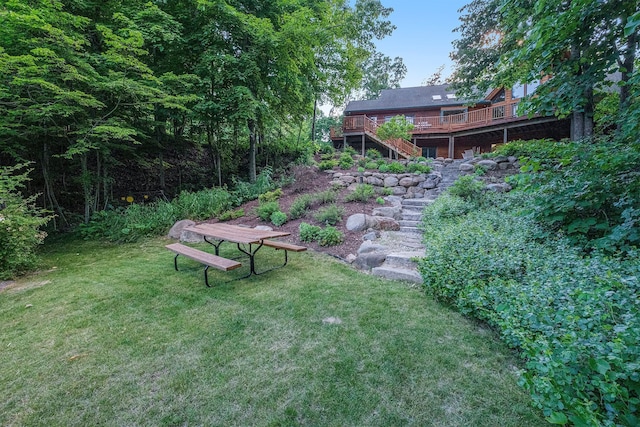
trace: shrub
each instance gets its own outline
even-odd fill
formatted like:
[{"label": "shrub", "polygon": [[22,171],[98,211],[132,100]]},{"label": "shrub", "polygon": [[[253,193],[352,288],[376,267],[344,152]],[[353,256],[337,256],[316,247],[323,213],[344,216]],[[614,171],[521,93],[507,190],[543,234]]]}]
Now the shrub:
[{"label": "shrub", "polygon": [[344,234],[333,226],[329,226],[320,231],[317,238],[319,246],[333,246],[341,244],[344,240]]},{"label": "shrub", "polygon": [[348,153],[344,152],[340,157],[339,161],[339,165],[341,169],[345,170],[349,169],[354,166],[355,163],[353,157]]},{"label": "shrub", "polygon": [[[175,208],[176,219],[178,217],[196,219],[207,219],[217,216],[223,212],[232,208],[234,204],[233,196],[224,189],[216,188],[195,192],[183,191],[169,203]],[[164,204],[168,202],[158,202],[151,205],[160,210],[164,210],[164,213],[158,212],[151,212],[152,209],[148,209],[139,211],[134,211],[136,215],[140,215],[144,211],[147,215],[154,216],[158,215],[165,216],[172,209]],[[145,219],[141,218],[142,222]]]},{"label": "shrub", "polygon": [[271,191],[269,191],[260,195],[259,195],[258,199],[260,203],[277,201],[282,195],[282,191],[279,187],[278,189]]},{"label": "shrub", "polygon": [[411,173],[427,173],[431,172],[432,168],[429,165],[421,163],[410,163],[409,165],[408,163],[406,170]]},{"label": "shrub", "polygon": [[321,227],[302,222],[299,227],[300,240],[304,242],[312,242],[318,240],[319,235],[321,231]]},{"label": "shrub", "polygon": [[389,164],[388,165],[388,171],[391,173],[395,173],[399,174],[400,173],[404,173],[406,170],[405,166],[401,163],[397,162],[393,162]]},{"label": "shrub", "polygon": [[297,219],[303,217],[307,212],[309,208],[313,202],[313,197],[309,194],[303,194],[305,195],[298,196],[292,203],[289,210],[289,214],[291,219]]},{"label": "shrub", "polygon": [[330,159],[330,160],[322,160],[318,166],[320,170],[329,170],[333,169],[339,165],[338,161],[334,159]]},{"label": "shrub", "polygon": [[389,187],[383,187],[381,190],[381,194],[386,195],[384,196],[389,196],[393,194],[393,189]]},{"label": "shrub", "polygon": [[332,160],[334,157],[334,153],[332,152],[330,153],[325,153],[320,155],[320,159],[323,160]]},{"label": "shrub", "polygon": [[318,152],[321,154],[328,154],[332,156],[335,152],[335,149],[332,144],[328,144],[324,143],[319,145]]},{"label": "shrub", "polygon": [[362,157],[358,159],[357,163],[359,168],[357,169],[363,168],[361,169],[365,169],[368,161],[366,158]]},{"label": "shrub", "polygon": [[373,186],[369,184],[358,184],[353,192],[352,192],[345,197],[345,201],[350,202],[355,201],[364,202],[375,195],[375,190]]},{"label": "shrub", "polygon": [[475,179],[475,177],[471,175],[465,175],[457,179],[451,187],[449,187],[447,191],[452,195],[460,197],[469,200],[474,200],[480,198],[484,190],[484,184],[481,182]]},{"label": "shrub", "polygon": [[277,201],[273,202],[260,203],[256,209],[256,214],[261,220],[266,221],[270,221],[271,215],[275,212],[280,211],[279,203]]},{"label": "shrub", "polygon": [[337,192],[331,189],[316,193],[312,195],[313,201],[323,204],[334,203],[337,199]]},{"label": "shrub", "polygon": [[342,154],[344,155],[346,154],[350,156],[353,156],[358,154],[356,150],[352,146],[348,145],[342,150]]},{"label": "shrub", "polygon": [[380,197],[377,197],[376,199],[376,203],[381,204],[379,205],[384,205],[385,203],[385,202],[384,198]]},{"label": "shrub", "polygon": [[389,172],[390,168],[390,165],[386,163],[381,163],[383,164],[379,164],[378,169],[378,171],[382,173],[386,173]]},{"label": "shrub", "polygon": [[279,211],[274,211],[270,216],[270,222],[276,226],[281,226],[287,222],[287,217],[286,213]]},{"label": "shrub", "polygon": [[334,204],[319,209],[316,213],[314,217],[318,222],[324,223],[328,225],[334,225],[341,221],[344,213],[344,209]]},{"label": "shrub", "polygon": [[14,166],[0,167],[0,280],[8,279],[33,268],[36,260],[35,250],[44,240],[46,233],[40,230],[52,217],[45,211],[36,207],[35,202],[36,196],[24,198],[19,191],[29,180],[28,175],[31,171],[26,169],[27,164],[21,164]]},{"label": "shrub", "polygon": [[218,218],[221,221],[228,221],[230,220],[239,218],[245,216],[244,209],[238,209],[236,210],[228,210],[222,213]]},{"label": "shrub", "polygon": [[378,164],[375,162],[369,161],[365,163],[364,167],[369,170],[373,169],[377,169],[378,168]]},{"label": "shrub", "polygon": [[372,160],[382,159],[382,155],[377,149],[371,148],[366,150],[365,155],[368,158]]},{"label": "shrub", "polygon": [[236,198],[235,205],[236,206],[248,201],[257,199],[259,195],[271,190],[274,186],[272,178],[273,170],[271,167],[267,166],[259,173],[254,183],[246,182],[241,180],[236,177],[232,177],[233,187],[232,195]]}]

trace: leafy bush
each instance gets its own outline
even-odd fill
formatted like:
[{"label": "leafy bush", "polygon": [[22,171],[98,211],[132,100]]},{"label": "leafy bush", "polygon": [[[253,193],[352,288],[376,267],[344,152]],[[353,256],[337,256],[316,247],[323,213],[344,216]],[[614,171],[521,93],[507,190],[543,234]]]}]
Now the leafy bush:
[{"label": "leafy bush", "polygon": [[331,189],[316,193],[312,195],[313,201],[322,204],[334,203],[337,199],[338,193],[335,191]]},{"label": "leafy bush", "polygon": [[427,173],[431,172],[432,168],[429,165],[421,163],[409,163],[406,168],[407,172],[414,173]]},{"label": "leafy bush", "polygon": [[323,160],[330,160],[334,159],[335,154],[332,152],[330,153],[325,153],[320,155],[320,159]]},{"label": "leafy bush", "polygon": [[344,240],[344,234],[333,226],[328,226],[320,231],[317,238],[319,246],[333,246],[341,244]]},{"label": "leafy bush", "polygon": [[[227,210],[231,209],[234,205],[234,199],[232,195],[224,189],[214,188],[195,192],[183,191],[170,203],[175,209],[176,220],[178,217],[196,219],[208,219],[216,216]],[[152,206],[158,209],[166,211],[171,211],[173,210],[164,204],[168,202],[161,201]],[[148,213],[152,216],[157,215],[154,213],[150,213],[151,208],[143,211]],[[163,212],[158,214],[163,217],[169,212]],[[136,215],[143,213],[136,211]]]},{"label": "leafy bush", "polygon": [[382,154],[376,149],[372,148],[365,150],[365,156],[369,159],[373,160],[382,159]]},{"label": "leafy bush", "polygon": [[365,202],[369,199],[375,195],[375,190],[373,186],[369,184],[358,184],[352,192],[345,197],[345,201],[350,202],[357,201],[361,202]]},{"label": "leafy bush", "polygon": [[317,221],[329,225],[334,225],[341,221],[344,213],[344,209],[334,204],[319,209],[314,216]]},{"label": "leafy bush", "polygon": [[41,244],[46,236],[45,232],[40,230],[52,217],[45,211],[36,207],[35,202],[36,196],[24,198],[19,191],[29,180],[28,175],[31,170],[26,170],[27,164],[21,164],[14,166],[0,167],[0,280],[8,279],[33,268],[36,261],[35,253],[37,246]]},{"label": "leafy bush", "polygon": [[474,200],[478,199],[482,196],[484,189],[484,184],[480,181],[476,180],[474,176],[470,175],[466,175],[458,178],[453,184],[447,191],[452,195],[460,197],[469,200]]},{"label": "leafy bush", "polygon": [[261,220],[266,221],[270,221],[271,215],[275,212],[280,211],[280,207],[278,201],[271,202],[261,203],[256,207],[256,214]]},{"label": "leafy bush", "polygon": [[333,159],[328,159],[330,160],[324,160],[320,162],[318,166],[320,170],[324,171],[325,170],[330,170],[336,168],[339,164],[337,160]]},{"label": "leafy bush", "polygon": [[378,164],[375,162],[369,161],[367,162],[366,162],[364,166],[366,170],[378,169]]},{"label": "leafy bush", "polygon": [[385,187],[381,189],[381,193],[386,196],[389,196],[393,194],[393,189],[389,187]]},{"label": "leafy bush", "polygon": [[342,150],[342,154],[345,155],[353,156],[358,154],[356,150],[352,146],[348,145]]},{"label": "leafy bush", "polygon": [[382,173],[386,173],[389,172],[390,168],[390,165],[386,163],[383,163],[378,165],[378,171]]},{"label": "leafy bush", "polygon": [[351,154],[344,152],[340,157],[339,161],[339,165],[341,169],[345,170],[349,169],[354,166],[355,162]]},{"label": "leafy bush", "polygon": [[302,218],[307,212],[309,208],[313,202],[313,197],[309,194],[303,194],[305,195],[298,196],[292,203],[289,210],[289,214],[291,219],[295,219]]},{"label": "leafy bush", "polygon": [[400,173],[404,173],[406,170],[405,166],[401,163],[397,162],[393,162],[389,164],[388,165],[388,170],[390,173],[394,173],[398,174]]},{"label": "leafy bush", "polygon": [[[467,206],[472,202],[450,195],[441,197],[424,209],[425,257],[418,262],[426,290],[438,299],[495,326],[509,345],[518,349],[526,364],[520,380],[551,423],[587,426],[636,425],[639,399],[640,361],[640,306],[636,303],[640,289],[640,265],[637,251],[633,260],[611,259],[595,252],[586,258],[562,236],[539,240],[541,228],[532,218],[519,215],[523,207],[532,204],[534,195],[516,194],[499,195],[471,211]],[[446,214],[439,221],[435,221],[438,212]]]},{"label": "leafy bush", "polygon": [[279,187],[278,189],[271,191],[267,191],[267,192],[260,195],[259,195],[258,199],[260,203],[277,201],[282,195],[282,191]]},{"label": "leafy bush", "polygon": [[321,227],[302,222],[299,227],[300,240],[304,242],[310,242],[317,241],[320,233],[322,231]]},{"label": "leafy bush", "polygon": [[332,144],[320,144],[319,147],[318,152],[321,154],[328,154],[332,156],[335,152],[335,149]]},{"label": "leafy bush", "polygon": [[377,197],[376,199],[376,203],[381,204],[379,205],[384,205],[385,203],[385,202],[384,198],[380,197]]},{"label": "leafy bush", "polygon": [[287,217],[286,213],[279,211],[274,211],[270,216],[270,220],[273,225],[277,226],[281,226],[287,222]]},{"label": "leafy bush", "polygon": [[235,205],[236,206],[248,201],[257,199],[262,194],[274,188],[274,184],[272,179],[273,171],[271,167],[267,166],[259,173],[254,183],[246,182],[234,177],[232,178],[233,184],[233,194],[236,198]]},{"label": "leafy bush", "polygon": [[245,214],[244,209],[238,209],[236,210],[228,210],[219,215],[218,218],[221,221],[228,221],[230,220],[239,218],[244,216]]}]

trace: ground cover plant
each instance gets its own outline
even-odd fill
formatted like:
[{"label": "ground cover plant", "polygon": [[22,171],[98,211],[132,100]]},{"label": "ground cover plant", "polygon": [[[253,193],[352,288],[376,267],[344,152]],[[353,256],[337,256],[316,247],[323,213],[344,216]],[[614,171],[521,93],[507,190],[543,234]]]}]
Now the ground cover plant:
[{"label": "ground cover plant", "polygon": [[457,181],[450,192],[425,209],[423,220],[426,251],[419,268],[427,291],[437,299],[496,327],[507,344],[519,350],[526,365],[521,381],[550,422],[561,425],[593,426],[638,425],[638,405],[640,401],[640,346],[640,307],[638,303],[640,268],[637,251],[628,249],[616,256],[593,250],[586,255],[581,245],[559,233],[552,236],[530,211],[537,212],[536,194],[515,191],[507,195],[486,194],[479,192],[472,176]]},{"label": "ground cover plant", "polygon": [[[513,357],[488,329],[425,298],[420,289],[360,273],[330,257],[315,253],[294,254],[285,268],[244,280],[219,285],[226,273],[210,272],[213,288],[204,288],[201,265],[182,259],[180,272],[173,271],[172,254],[164,249],[164,238],[117,245],[83,241],[58,242],[45,249],[42,270],[0,291],[0,315],[3,320],[0,394],[0,425],[58,426],[119,425],[340,426],[438,425],[443,426],[537,426],[544,425],[517,384]],[[257,259],[261,266],[281,260],[281,252],[263,250]],[[231,245],[222,247],[223,255],[230,256]]]}]

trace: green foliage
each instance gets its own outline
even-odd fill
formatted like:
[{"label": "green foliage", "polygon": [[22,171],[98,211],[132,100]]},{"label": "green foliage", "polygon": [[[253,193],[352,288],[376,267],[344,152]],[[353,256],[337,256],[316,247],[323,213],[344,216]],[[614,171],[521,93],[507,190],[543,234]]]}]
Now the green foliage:
[{"label": "green foliage", "polygon": [[349,202],[353,202],[355,201],[360,202],[364,202],[368,200],[375,195],[375,190],[373,186],[369,184],[358,184],[354,190],[345,197],[345,201]]},{"label": "green foliage", "polygon": [[383,189],[382,187],[381,193],[386,196],[389,196],[393,194],[393,189],[389,187],[384,187]]},{"label": "green foliage", "polygon": [[261,220],[266,221],[270,221],[272,213],[280,211],[280,207],[278,201],[274,201],[270,202],[260,203],[256,208],[256,214]]},{"label": "green foliage", "polygon": [[318,192],[311,195],[314,202],[316,202],[320,204],[324,204],[333,203],[337,200],[338,195],[336,191],[330,189],[324,191]]},{"label": "green foliage", "polygon": [[372,160],[376,161],[374,160],[382,159],[382,154],[376,149],[372,148],[365,150],[365,155],[368,159]]},{"label": "green foliage", "polygon": [[364,167],[368,170],[372,170],[378,169],[378,165],[377,163],[372,161],[369,161],[365,163]]},{"label": "green foliage", "polygon": [[347,170],[354,166],[355,162],[351,154],[346,152],[343,152],[340,157],[339,162],[340,169]]},{"label": "green foliage", "polygon": [[378,169],[378,171],[382,173],[386,173],[390,171],[390,165],[386,163],[381,163],[383,164],[379,164]]},{"label": "green foliage", "polygon": [[270,216],[270,222],[276,226],[281,226],[286,223],[288,218],[287,217],[286,213],[279,211],[274,211]]},{"label": "green foliage", "polygon": [[[188,218],[196,220],[202,220],[214,217],[232,208],[234,204],[234,197],[227,191],[223,189],[216,188],[208,190],[204,190],[196,192],[183,191],[170,203],[175,209],[178,216],[184,218]],[[161,207],[164,202],[157,205]]]},{"label": "green foliage", "polygon": [[451,195],[460,197],[469,200],[476,200],[480,199],[484,190],[484,184],[480,181],[476,180],[474,176],[470,175],[466,175],[458,178],[451,187],[447,190]]},{"label": "green foliage", "polygon": [[26,170],[27,164],[21,164],[11,167],[0,167],[0,243],[0,280],[8,279],[27,271],[35,266],[36,258],[35,253],[37,246],[43,242],[47,234],[41,229],[52,217],[45,211],[35,206],[35,196],[25,197],[19,192],[29,180],[28,174],[32,171]]},{"label": "green foliage", "polygon": [[327,170],[331,170],[337,167],[339,163],[337,159],[332,159],[330,160],[325,160],[320,162],[318,166],[320,170],[324,171]]},{"label": "green foliage", "polygon": [[382,205],[386,204],[385,203],[385,201],[383,197],[377,197],[376,199],[376,203]]},{"label": "green foliage", "polygon": [[245,214],[244,209],[238,209],[234,210],[228,210],[222,213],[217,218],[221,221],[227,221],[239,218],[244,216]]},{"label": "green foliage", "polygon": [[342,151],[341,157],[345,155],[352,157],[358,154],[358,153],[353,146],[349,145],[345,146]]},{"label": "green foliage", "polygon": [[332,158],[336,150],[335,149],[333,145],[334,144],[329,143],[324,143],[319,145],[318,153],[322,155],[330,155]]},{"label": "green foliage", "polygon": [[420,174],[424,173],[428,173],[432,171],[432,167],[428,165],[423,163],[417,162],[412,162],[408,164],[406,168],[407,172]]},{"label": "green foliage", "polygon": [[425,255],[418,264],[426,290],[436,298],[497,328],[505,342],[519,351],[526,365],[520,380],[550,422],[589,426],[612,425],[633,425],[637,418],[639,393],[637,385],[640,373],[637,365],[640,349],[636,344],[640,338],[640,308],[634,303],[640,290],[638,252],[627,253],[628,260],[606,256],[596,250],[587,257],[567,239],[558,234],[541,239],[543,229],[532,216],[521,215],[524,209],[536,203],[536,194],[514,191],[505,195],[495,195],[479,204],[447,193],[425,208],[423,216]]},{"label": "green foliage", "polygon": [[318,237],[317,241],[320,246],[333,246],[341,244],[344,240],[344,234],[336,228],[332,226],[327,226],[318,233]]},{"label": "green foliage", "polygon": [[304,194],[295,198],[292,203],[289,210],[289,214],[291,219],[297,219],[302,217],[306,214],[313,202],[313,197],[309,194]]},{"label": "green foliage", "polygon": [[282,196],[282,191],[279,187],[278,189],[261,194],[258,198],[259,202],[262,203],[276,201]]},{"label": "green foliage", "polygon": [[304,242],[312,242],[317,241],[322,230],[321,226],[317,226],[302,222],[299,227],[300,240]]},{"label": "green foliage", "polygon": [[388,172],[398,174],[406,172],[406,168],[405,167],[402,163],[396,162],[392,162],[388,164]]},{"label": "green foliage", "polygon": [[341,221],[344,213],[344,209],[334,204],[332,204],[319,209],[314,216],[317,221],[329,225],[334,225]]},{"label": "green foliage", "polygon": [[411,131],[415,128],[413,124],[406,120],[404,116],[394,116],[388,121],[378,126],[377,131],[377,135],[383,140],[402,139],[407,140],[411,140]]},{"label": "green foliage", "polygon": [[233,178],[233,194],[236,198],[236,204],[238,205],[248,201],[255,200],[262,194],[273,189],[275,185],[272,178],[273,170],[271,167],[265,167],[258,175],[254,183],[241,180],[236,177]]}]

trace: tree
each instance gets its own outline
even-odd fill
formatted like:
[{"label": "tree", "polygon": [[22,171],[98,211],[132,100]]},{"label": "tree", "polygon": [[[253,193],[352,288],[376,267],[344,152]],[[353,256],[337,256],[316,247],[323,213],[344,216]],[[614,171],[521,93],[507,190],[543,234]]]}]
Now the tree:
[{"label": "tree", "polygon": [[377,135],[384,141],[396,139],[400,138],[409,141],[411,140],[411,132],[415,126],[403,116],[399,115],[393,117],[388,121],[377,127]]}]

